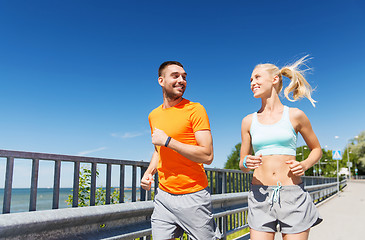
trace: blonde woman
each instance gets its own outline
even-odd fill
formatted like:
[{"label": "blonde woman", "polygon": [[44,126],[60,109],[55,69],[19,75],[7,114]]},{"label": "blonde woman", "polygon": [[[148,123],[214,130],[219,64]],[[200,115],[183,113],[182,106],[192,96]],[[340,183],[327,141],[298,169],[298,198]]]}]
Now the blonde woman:
[{"label": "blonde woman", "polygon": [[[255,98],[261,98],[262,105],[259,111],[245,117],[242,121],[241,133],[242,137],[240,168],[244,173],[254,169],[252,182],[248,200],[248,223],[250,227],[251,240],[270,240],[274,239],[276,231],[281,231],[284,240],[297,240],[308,239],[310,228],[322,221],[316,208],[308,192],[306,192],[300,176],[320,159],[322,155],[321,147],[308,119],[304,112],[296,108],[289,108],[281,103],[279,96],[283,86],[282,78],[287,77],[292,81],[284,91],[284,96],[292,102],[304,97],[309,99],[313,106],[315,102],[311,96],[311,88],[299,68],[306,60],[306,56],[291,65],[280,69],[272,64],[260,64],[255,67],[251,76],[251,89]],[[296,161],[296,149],[298,132],[300,133],[311,151],[307,159],[301,162]],[[288,96],[292,91],[293,99]]]}]

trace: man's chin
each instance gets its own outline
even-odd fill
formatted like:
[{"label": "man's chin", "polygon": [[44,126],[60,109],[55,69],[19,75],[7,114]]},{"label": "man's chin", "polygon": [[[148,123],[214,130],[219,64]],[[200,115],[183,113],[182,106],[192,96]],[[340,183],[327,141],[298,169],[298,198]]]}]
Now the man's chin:
[{"label": "man's chin", "polygon": [[184,91],[180,92],[179,92],[175,94],[175,98],[177,99],[183,97]]},{"label": "man's chin", "polygon": [[183,97],[184,91],[182,92],[176,92],[172,94],[166,94],[166,95],[169,99],[178,100],[178,99]]}]

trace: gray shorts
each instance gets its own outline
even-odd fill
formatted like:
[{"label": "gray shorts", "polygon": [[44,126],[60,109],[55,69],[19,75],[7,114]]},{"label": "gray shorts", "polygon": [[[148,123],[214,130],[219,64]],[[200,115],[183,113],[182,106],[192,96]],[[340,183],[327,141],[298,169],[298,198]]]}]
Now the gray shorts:
[{"label": "gray shorts", "polygon": [[251,228],[258,231],[269,232],[275,232],[278,230],[286,234],[300,233],[318,224],[322,221],[318,211],[315,206],[309,193],[304,190],[304,185],[303,183],[299,185],[293,185],[283,186],[279,189],[275,186],[251,185],[248,198],[248,223]]},{"label": "gray shorts", "polygon": [[171,194],[159,189],[154,199],[154,210],[151,218],[152,228],[152,236],[154,240],[162,240],[181,237],[184,231],[189,235],[191,239],[203,240],[214,239],[219,239],[221,235],[213,217],[212,211],[211,198],[210,194],[207,188],[194,193],[177,195]]}]

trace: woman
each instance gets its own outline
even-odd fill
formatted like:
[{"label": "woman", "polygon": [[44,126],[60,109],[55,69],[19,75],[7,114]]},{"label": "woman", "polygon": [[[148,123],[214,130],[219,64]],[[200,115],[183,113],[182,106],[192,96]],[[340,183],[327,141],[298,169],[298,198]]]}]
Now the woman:
[{"label": "woman", "polygon": [[[313,106],[315,102],[311,97],[311,88],[299,69],[299,66],[303,65],[306,57],[303,57],[292,65],[280,69],[272,64],[260,64],[254,68],[251,78],[251,88],[255,98],[261,98],[262,104],[259,111],[245,117],[242,121],[241,133],[242,137],[240,168],[244,173],[254,170],[251,188],[248,200],[248,221],[252,240],[260,240],[273,239],[277,230],[281,231],[284,240],[297,240],[308,239],[310,228],[322,221],[316,208],[313,203],[309,193],[304,190],[304,186],[300,177],[322,157],[322,149],[306,115],[300,110],[296,108],[289,108],[281,103],[279,96],[283,86],[282,77],[287,77],[292,81],[284,91],[285,97],[291,101],[295,101],[303,97],[309,98]],[[296,161],[297,132],[300,133],[311,151],[307,159],[301,162]],[[293,91],[293,100],[288,96]],[[253,150],[255,154],[251,155]]]}]

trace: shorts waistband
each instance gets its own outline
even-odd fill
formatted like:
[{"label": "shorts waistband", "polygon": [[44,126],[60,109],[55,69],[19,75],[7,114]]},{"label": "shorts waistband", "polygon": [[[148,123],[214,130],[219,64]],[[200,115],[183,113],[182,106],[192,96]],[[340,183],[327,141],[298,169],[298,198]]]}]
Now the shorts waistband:
[{"label": "shorts waistband", "polygon": [[[297,185],[281,185],[281,190],[288,191],[295,191],[299,189],[300,189],[304,190],[304,184],[303,182]],[[250,184],[251,190],[255,190],[262,189],[268,190],[270,191],[275,189],[279,186],[275,185],[269,185],[271,186],[263,185],[256,185]]]},{"label": "shorts waistband", "polygon": [[163,192],[161,193],[169,195],[174,196],[186,196],[195,194],[200,192],[207,191],[210,193],[210,188],[208,187],[205,188],[194,192],[189,193],[177,194],[176,194],[165,191],[159,188],[157,188],[157,192]]}]

